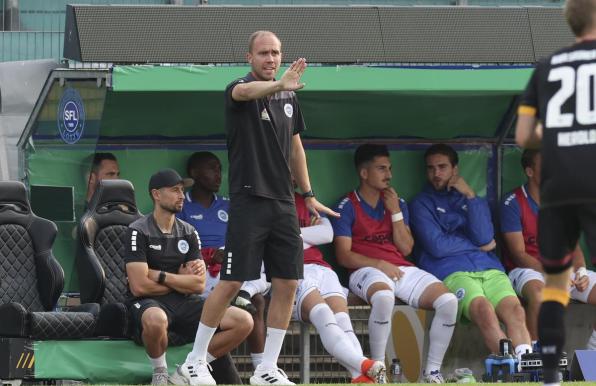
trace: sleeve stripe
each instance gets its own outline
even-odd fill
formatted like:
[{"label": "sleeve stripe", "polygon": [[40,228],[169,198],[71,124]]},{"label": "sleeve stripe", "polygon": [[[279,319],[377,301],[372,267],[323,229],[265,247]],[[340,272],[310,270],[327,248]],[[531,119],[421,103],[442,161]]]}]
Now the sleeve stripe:
[{"label": "sleeve stripe", "polygon": [[133,252],[137,251],[136,238],[137,240],[137,230],[133,230],[131,234],[131,251]]},{"label": "sleeve stripe", "polygon": [[198,233],[195,229],[194,231],[194,235],[195,233],[198,243],[198,248],[201,249],[202,249],[202,246],[200,238]]},{"label": "sleeve stripe", "polygon": [[537,109],[535,107],[531,106],[524,105],[520,105],[518,108],[518,112],[517,110],[518,115],[523,115],[536,116]]}]

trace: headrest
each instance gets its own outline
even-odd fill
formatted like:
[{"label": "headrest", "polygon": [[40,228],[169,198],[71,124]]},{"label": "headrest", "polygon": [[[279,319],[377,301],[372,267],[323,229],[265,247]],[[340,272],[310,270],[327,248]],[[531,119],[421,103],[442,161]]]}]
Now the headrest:
[{"label": "headrest", "polygon": [[8,209],[18,212],[27,213],[31,211],[26,187],[22,182],[16,181],[0,181],[0,211]]},{"label": "headrest", "polygon": [[106,209],[110,210],[111,207],[118,206],[122,211],[124,206],[128,208],[130,212],[137,212],[136,201],[135,202],[134,188],[131,182],[127,180],[120,180],[101,180],[98,185],[94,194],[91,199],[89,206],[89,210],[99,212]]}]

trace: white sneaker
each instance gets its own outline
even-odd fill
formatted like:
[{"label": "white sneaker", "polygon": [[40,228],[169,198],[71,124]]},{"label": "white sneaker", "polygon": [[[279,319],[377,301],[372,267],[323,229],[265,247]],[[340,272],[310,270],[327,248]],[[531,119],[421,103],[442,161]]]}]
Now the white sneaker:
[{"label": "white sneaker", "polygon": [[210,366],[204,361],[201,360],[195,363],[186,362],[181,365],[177,366],[177,368],[170,378],[170,383],[177,385],[189,385],[193,386],[202,385],[216,385],[216,382],[210,373]]},{"label": "white sneaker", "polygon": [[268,369],[263,369],[262,365],[258,365],[255,371],[253,376],[251,376],[250,381],[250,385],[271,385],[275,384],[280,385],[295,385],[295,383],[291,382],[288,378],[284,371],[278,368]]}]

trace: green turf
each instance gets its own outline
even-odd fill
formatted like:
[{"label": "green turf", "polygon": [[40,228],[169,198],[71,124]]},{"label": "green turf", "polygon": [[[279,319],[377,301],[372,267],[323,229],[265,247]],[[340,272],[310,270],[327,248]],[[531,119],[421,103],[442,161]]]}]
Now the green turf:
[{"label": "green turf", "polygon": [[[523,386],[529,385],[528,386],[532,385],[541,386],[542,383],[533,382],[529,383],[482,383],[488,385],[511,386],[518,386],[525,385]],[[588,385],[592,386],[596,385],[596,382],[563,382],[562,385],[575,386],[588,386]],[[311,386],[348,386],[351,384],[314,384]],[[406,383],[407,386],[428,386],[428,383]],[[308,385],[303,385],[306,386]]]}]

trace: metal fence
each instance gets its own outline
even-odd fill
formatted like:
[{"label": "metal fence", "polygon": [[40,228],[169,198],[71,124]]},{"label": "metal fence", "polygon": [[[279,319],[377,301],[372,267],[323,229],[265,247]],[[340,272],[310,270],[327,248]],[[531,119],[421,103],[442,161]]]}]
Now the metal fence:
[{"label": "metal fence", "polygon": [[37,32],[15,31],[5,31],[0,33],[0,62],[9,61],[31,60],[40,59],[53,59],[58,60],[62,57],[64,38],[64,32]]},{"label": "metal fence", "polygon": [[[63,52],[66,4],[76,2],[72,0],[0,0],[0,61],[12,61],[42,59],[48,59],[61,60]],[[171,0],[85,0],[80,3],[99,5],[116,4],[149,5],[172,4]]]}]

